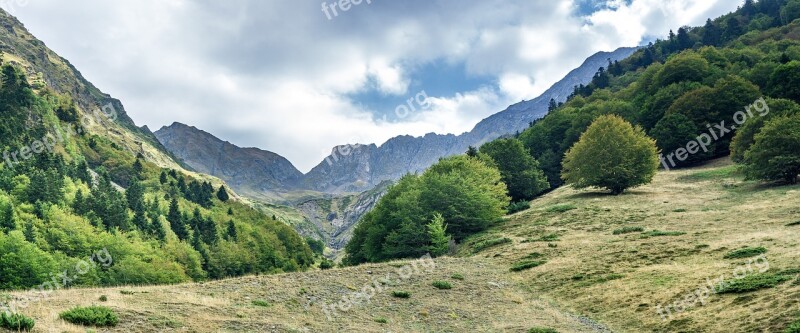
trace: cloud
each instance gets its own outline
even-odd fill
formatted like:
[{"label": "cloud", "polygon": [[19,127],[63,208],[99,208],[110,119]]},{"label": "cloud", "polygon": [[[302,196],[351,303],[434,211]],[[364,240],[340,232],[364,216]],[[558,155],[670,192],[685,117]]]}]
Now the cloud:
[{"label": "cloud", "polygon": [[[398,134],[423,135],[430,132],[459,134],[471,129],[477,122],[515,102],[537,96],[595,52],[636,45],[686,24],[694,25],[734,9],[737,4],[722,0],[544,1],[516,0],[423,0],[363,2],[329,20],[316,1],[245,0],[223,1],[153,0],[127,1],[80,0],[72,1],[38,0],[15,8],[14,12],[38,38],[70,61],[94,84],[121,100],[137,123],[156,128],[178,121],[194,125],[241,146],[255,146],[282,154],[305,172],[322,160],[333,146],[348,143],[381,143]],[[432,107],[398,119],[385,120],[381,111],[394,110],[398,99],[410,98],[426,88],[420,68],[434,64],[464,69],[462,75],[485,78],[483,83],[464,91],[454,89],[431,96]],[[388,99],[382,110],[367,109],[355,95]]]}]

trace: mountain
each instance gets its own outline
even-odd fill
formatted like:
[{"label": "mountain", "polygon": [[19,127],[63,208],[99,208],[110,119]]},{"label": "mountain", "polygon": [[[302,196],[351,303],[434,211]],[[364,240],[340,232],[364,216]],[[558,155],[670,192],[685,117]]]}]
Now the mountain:
[{"label": "mountain", "polygon": [[422,137],[400,136],[391,139],[379,147],[375,145],[361,145],[341,146],[333,149],[332,154],[303,177],[303,181],[300,187],[328,193],[349,192],[357,192],[367,190],[386,180],[396,180],[408,173],[421,172],[443,157],[464,153],[469,146],[479,146],[488,141],[526,129],[531,122],[546,115],[551,98],[562,103],[573,92],[576,85],[589,83],[600,67],[607,66],[609,60],[622,60],[631,55],[638,48],[621,48],[613,52],[600,52],[590,57],[578,68],[574,70],[540,96],[532,100],[518,103],[478,123],[472,131],[459,135],[451,135],[428,134]]},{"label": "mountain", "polygon": [[303,175],[288,160],[277,154],[255,148],[240,148],[227,141],[223,141],[208,133],[197,128],[176,122],[169,126],[163,127],[154,133],[159,141],[180,160],[195,171],[216,176],[222,179],[240,194],[254,196],[258,196],[266,192],[287,190],[293,188]]}]

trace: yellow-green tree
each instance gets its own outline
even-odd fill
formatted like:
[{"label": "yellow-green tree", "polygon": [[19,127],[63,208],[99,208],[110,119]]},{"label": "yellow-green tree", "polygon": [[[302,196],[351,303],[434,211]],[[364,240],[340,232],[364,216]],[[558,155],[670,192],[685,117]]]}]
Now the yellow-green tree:
[{"label": "yellow-green tree", "polygon": [[615,195],[623,193],[626,189],[646,184],[652,181],[659,164],[658,151],[655,141],[647,136],[640,127],[635,128],[628,122],[616,115],[607,115],[597,118],[581,137],[579,141],[567,152],[563,164],[562,177],[565,182],[577,188],[595,187],[608,189]]}]

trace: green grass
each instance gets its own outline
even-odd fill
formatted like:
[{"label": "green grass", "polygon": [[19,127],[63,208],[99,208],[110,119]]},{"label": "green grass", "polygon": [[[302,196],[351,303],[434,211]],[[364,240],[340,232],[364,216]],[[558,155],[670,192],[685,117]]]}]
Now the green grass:
[{"label": "green grass", "polygon": [[739,249],[729,252],[723,256],[724,259],[737,259],[754,257],[763,254],[767,252],[767,249],[763,247],[747,247]]},{"label": "green grass", "polygon": [[271,305],[270,303],[264,300],[253,300],[251,303],[252,305],[262,307],[270,307]]},{"label": "green grass", "polygon": [[546,212],[551,213],[562,213],[573,210],[577,209],[576,205],[567,203],[569,204],[559,204],[551,206],[545,209]]},{"label": "green grass", "polygon": [[784,333],[800,333],[800,319],[798,319],[798,320],[789,325],[785,330]]},{"label": "green grass", "polygon": [[709,170],[697,172],[686,176],[680,177],[680,180],[699,181],[705,181],[732,178],[739,176],[741,173],[737,165],[731,165],[725,167],[717,168]]},{"label": "green grass", "polygon": [[716,291],[720,294],[737,293],[742,293],[760,290],[763,289],[772,288],[787,281],[791,280],[791,276],[780,274],[775,274],[761,273],[759,274],[749,275],[742,278],[730,281]]},{"label": "green grass", "polygon": [[513,265],[510,269],[511,272],[517,272],[526,270],[540,266],[546,263],[546,261],[544,260],[534,260],[530,261],[522,261],[517,263]]},{"label": "green grass", "polygon": [[473,247],[473,253],[477,253],[489,248],[500,245],[505,244],[512,243],[512,240],[508,238],[494,238],[496,239],[491,239],[483,241],[476,243]]},{"label": "green grass", "polygon": [[550,328],[535,327],[528,330],[528,333],[557,333],[559,332],[555,330]]},{"label": "green grass", "polygon": [[25,316],[21,314],[11,314],[3,312],[4,313],[0,313],[0,328],[4,328],[13,331],[28,331],[32,330],[35,325],[34,320]]},{"label": "green grass", "polygon": [[410,298],[411,295],[412,294],[406,291],[393,291],[392,294],[393,297],[397,298],[401,298],[405,299]]},{"label": "green grass", "polygon": [[644,232],[644,228],[642,227],[622,227],[624,228],[617,229],[613,231],[613,235],[619,235],[633,233],[640,232]]},{"label": "green grass", "polygon": [[431,284],[438,289],[443,290],[447,290],[452,289],[452,285],[449,282],[445,281],[435,281]]},{"label": "green grass", "polygon": [[118,325],[118,318],[114,311],[109,308],[100,306],[92,306],[88,307],[77,307],[61,313],[59,316],[61,319],[74,324],[86,326],[107,327],[112,327]]},{"label": "green grass", "polygon": [[654,237],[673,236],[681,236],[686,234],[685,232],[673,231],[666,231],[652,230],[654,231],[649,231],[642,234],[643,239],[644,238]]}]

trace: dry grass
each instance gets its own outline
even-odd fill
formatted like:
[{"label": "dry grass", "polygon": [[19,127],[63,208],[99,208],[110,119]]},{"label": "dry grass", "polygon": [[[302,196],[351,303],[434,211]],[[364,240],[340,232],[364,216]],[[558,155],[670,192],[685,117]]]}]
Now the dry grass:
[{"label": "dry grass", "polygon": [[[533,202],[531,209],[511,216],[505,223],[467,242],[460,251],[464,258],[442,258],[430,273],[415,274],[409,280],[391,282],[367,304],[358,305],[328,321],[322,308],[323,303],[333,303],[361,288],[373,279],[396,273],[402,262],[303,273],[243,278],[206,283],[169,286],[73,290],[59,292],[24,312],[35,319],[38,332],[82,332],[86,329],[59,321],[58,313],[71,307],[97,304],[101,294],[109,297],[102,305],[113,308],[120,315],[120,325],[113,332],[473,332],[524,332],[533,327],[549,327],[561,332],[606,332],[585,317],[604,323],[615,332],[780,332],[797,318],[800,301],[800,283],[786,282],[775,287],[744,294],[711,295],[704,306],[698,305],[663,322],[655,306],[674,302],[723,274],[732,279],[733,270],[751,259],[724,259],[725,253],[745,247],[765,247],[771,272],[800,267],[798,228],[785,226],[800,219],[800,187],[772,187],[744,181],[731,171],[727,160],[702,168],[658,174],[654,183],[621,196],[563,188]],[[646,231],[686,232],[681,236],[645,237],[638,233],[613,235],[613,231],[628,226],[643,227]],[[512,242],[488,247],[474,255],[472,246],[486,239],[510,238]],[[513,264],[532,259],[546,261],[543,265],[519,272],[509,272]],[[441,280],[453,284],[452,290],[437,290],[431,283]],[[409,291],[409,299],[392,298],[391,291]],[[255,300],[267,302],[269,307],[252,305]],[[123,295],[122,290],[134,292]]]}]

